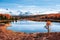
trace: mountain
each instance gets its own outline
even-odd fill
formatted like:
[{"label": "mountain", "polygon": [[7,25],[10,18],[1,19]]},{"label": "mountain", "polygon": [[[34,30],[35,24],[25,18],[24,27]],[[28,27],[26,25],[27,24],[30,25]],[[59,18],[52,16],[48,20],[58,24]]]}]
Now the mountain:
[{"label": "mountain", "polygon": [[27,11],[28,12],[23,12],[19,10],[15,10],[7,9],[0,9],[0,13],[5,14],[16,15],[23,16],[27,16],[32,15],[32,13]]},{"label": "mountain", "polygon": [[34,21],[45,21],[49,20],[53,22],[60,22],[60,13],[54,13],[56,14],[52,13],[50,14],[48,14],[38,15],[26,16],[22,16],[21,19]]},{"label": "mountain", "polygon": [[33,14],[30,12],[20,12],[19,16],[29,16]]},{"label": "mountain", "polygon": [[0,13],[4,14],[8,13],[6,14],[12,14],[8,12],[10,12],[10,10],[6,9],[0,9]]},{"label": "mountain", "polygon": [[24,11],[11,9],[6,9],[0,8],[0,13],[6,14],[6,13],[11,15],[15,15],[24,16],[36,15],[48,14],[54,13],[54,14],[59,12],[53,11],[46,11],[40,12],[42,11],[37,12],[33,13],[35,12],[30,13],[32,12],[28,10],[29,11]]},{"label": "mountain", "polygon": [[18,10],[7,9],[4,9],[0,8],[0,13],[5,14],[16,15],[20,14],[16,11]]}]

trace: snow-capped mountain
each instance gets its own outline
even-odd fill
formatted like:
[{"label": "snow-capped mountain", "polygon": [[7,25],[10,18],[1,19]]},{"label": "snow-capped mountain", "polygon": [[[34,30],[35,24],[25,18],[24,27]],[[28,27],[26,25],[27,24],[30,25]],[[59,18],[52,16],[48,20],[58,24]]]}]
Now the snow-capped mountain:
[{"label": "snow-capped mountain", "polygon": [[15,10],[7,9],[0,9],[0,13],[5,14],[15,15],[24,16],[28,16],[33,14],[29,12],[23,12],[19,10]]},{"label": "snow-capped mountain", "polygon": [[43,13],[43,11],[32,13],[30,12],[32,11],[28,11],[24,12],[26,11],[16,10],[8,9],[4,9],[0,8],[0,13],[4,14],[8,14],[7,13],[11,15],[15,15],[24,16],[36,15],[47,14],[55,13],[54,14],[59,12],[56,11],[44,11]]},{"label": "snow-capped mountain", "polygon": [[18,15],[22,16],[29,16],[33,14],[30,12],[20,12],[21,13]]},{"label": "snow-capped mountain", "polygon": [[6,9],[2,9],[1,7],[0,12],[0,13],[5,14],[16,15],[20,14],[18,13],[17,10]]},{"label": "snow-capped mountain", "polygon": [[10,13],[11,11],[7,9],[0,9],[0,13],[4,14],[9,13],[7,14],[12,14]]}]

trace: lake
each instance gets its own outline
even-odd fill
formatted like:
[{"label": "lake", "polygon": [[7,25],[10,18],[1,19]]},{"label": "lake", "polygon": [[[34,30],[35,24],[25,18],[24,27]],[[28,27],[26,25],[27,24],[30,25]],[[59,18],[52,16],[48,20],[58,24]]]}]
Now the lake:
[{"label": "lake", "polygon": [[[39,22],[26,20],[21,20],[23,21],[11,22],[11,26],[6,29],[11,30],[12,30],[16,32],[24,32],[28,33],[41,32],[47,32],[47,30],[44,26],[46,25],[46,22]],[[60,23],[56,22],[52,22],[51,26],[50,27],[50,31],[53,32],[60,32]]]}]

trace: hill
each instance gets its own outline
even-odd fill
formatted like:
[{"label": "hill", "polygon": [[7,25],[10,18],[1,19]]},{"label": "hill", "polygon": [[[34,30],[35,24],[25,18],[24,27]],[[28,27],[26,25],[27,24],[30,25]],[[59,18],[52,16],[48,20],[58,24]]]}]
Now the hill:
[{"label": "hill", "polygon": [[38,21],[48,21],[46,20],[54,21],[58,21],[59,23],[60,19],[60,13],[52,14],[54,13],[50,14],[49,14],[37,15],[25,16],[20,16],[21,19],[27,20]]}]

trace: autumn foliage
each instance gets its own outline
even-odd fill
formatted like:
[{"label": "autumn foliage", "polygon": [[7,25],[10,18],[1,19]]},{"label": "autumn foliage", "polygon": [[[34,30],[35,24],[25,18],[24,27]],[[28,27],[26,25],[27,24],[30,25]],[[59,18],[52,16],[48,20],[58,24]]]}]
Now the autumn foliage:
[{"label": "autumn foliage", "polygon": [[50,14],[49,14],[37,15],[26,16],[22,16],[21,19],[29,20],[36,21],[47,21],[48,20],[56,22],[57,20],[59,23],[60,17],[60,13],[52,13]]},{"label": "autumn foliage", "polygon": [[11,17],[11,15],[9,14],[4,14],[0,13],[0,20],[4,20],[12,18]]}]

